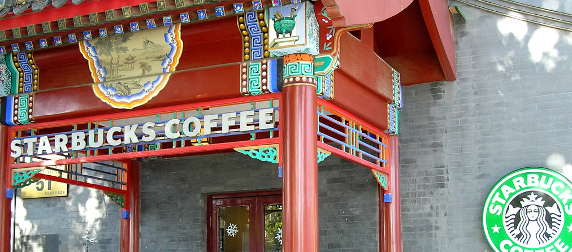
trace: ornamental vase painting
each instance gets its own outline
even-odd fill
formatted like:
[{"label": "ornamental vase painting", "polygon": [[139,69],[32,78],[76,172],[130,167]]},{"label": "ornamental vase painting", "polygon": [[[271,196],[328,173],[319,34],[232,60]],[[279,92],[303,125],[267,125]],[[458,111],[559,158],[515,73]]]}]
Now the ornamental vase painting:
[{"label": "ornamental vase painting", "polygon": [[306,53],[316,55],[320,52],[318,46],[319,40],[319,29],[312,3],[306,2],[302,3],[294,4],[270,8],[268,17],[269,31],[269,50],[273,57],[296,53]]},{"label": "ornamental vase painting", "polygon": [[168,81],[171,73],[175,71],[182,53],[183,45],[180,33],[180,25],[173,25],[139,32],[123,33],[111,36],[82,41],[79,45],[83,56],[88,60],[90,69],[94,82],[93,89],[96,96],[106,103],[115,108],[131,109],[146,103],[154,97],[164,88]]}]

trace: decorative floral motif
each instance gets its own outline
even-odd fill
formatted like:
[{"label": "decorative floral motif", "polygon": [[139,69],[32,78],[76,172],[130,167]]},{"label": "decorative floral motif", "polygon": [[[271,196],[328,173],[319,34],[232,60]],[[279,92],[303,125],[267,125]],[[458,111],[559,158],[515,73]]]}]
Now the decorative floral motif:
[{"label": "decorative floral motif", "polygon": [[227,235],[231,237],[235,237],[239,230],[238,229],[236,225],[231,223],[230,223],[228,227],[226,229]]}]

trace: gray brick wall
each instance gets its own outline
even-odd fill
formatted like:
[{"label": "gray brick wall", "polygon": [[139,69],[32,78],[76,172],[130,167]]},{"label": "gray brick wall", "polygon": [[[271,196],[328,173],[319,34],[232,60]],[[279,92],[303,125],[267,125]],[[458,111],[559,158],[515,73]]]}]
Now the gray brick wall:
[{"label": "gray brick wall", "polygon": [[[239,153],[226,153],[181,158],[150,160],[143,161],[141,168],[141,232],[140,237],[141,251],[206,251],[206,198],[208,194],[218,193],[281,189],[283,179],[278,177],[277,165],[256,160]],[[370,170],[331,155],[319,167],[319,195],[320,251],[345,252],[353,251],[368,252],[377,252],[378,236],[378,216],[377,183]],[[119,245],[121,213],[120,208],[99,191],[70,185],[68,197],[18,200],[16,213],[18,240],[23,236],[58,235],[60,252],[79,252],[84,250],[81,239],[88,229],[89,234],[97,238],[97,243],[89,246],[89,251],[100,252],[119,252]]]},{"label": "gray brick wall", "polygon": [[[238,153],[229,153],[170,159],[145,161],[141,168],[141,251],[206,251],[206,196],[215,193],[277,189],[282,188],[282,178],[278,177],[277,165],[259,161]],[[320,251],[377,251],[378,232],[377,183],[369,170],[336,157],[332,155],[319,165],[319,179]]]},{"label": "gray brick wall", "polygon": [[[572,162],[572,150],[569,145],[572,139],[572,37],[569,33],[496,15],[455,2],[469,19],[464,23],[457,23],[455,29],[457,52],[458,81],[442,82],[403,87],[404,107],[400,116],[400,142],[402,222],[404,251],[491,251],[483,233],[481,220],[484,201],[490,189],[501,177],[516,169],[533,166],[549,167],[561,171]],[[567,168],[570,175],[572,166]]]},{"label": "gray brick wall", "polygon": [[[48,235],[55,235],[58,243],[59,252],[83,252],[84,248],[81,238],[87,234],[96,238],[96,243],[89,245],[89,252],[119,252],[119,246],[121,211],[119,206],[114,203],[99,190],[79,187],[70,184],[67,197],[42,198],[34,199],[22,199],[17,197],[14,215],[16,219],[16,251],[55,251],[38,249],[38,245],[43,242],[40,237]],[[30,241],[28,249],[20,247],[26,238]],[[41,244],[39,248],[48,248]]]}]

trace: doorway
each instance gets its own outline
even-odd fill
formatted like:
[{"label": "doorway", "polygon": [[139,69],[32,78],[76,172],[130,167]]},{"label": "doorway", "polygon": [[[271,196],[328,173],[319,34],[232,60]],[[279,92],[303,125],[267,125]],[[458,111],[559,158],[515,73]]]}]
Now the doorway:
[{"label": "doorway", "polygon": [[208,252],[282,252],[282,190],[276,190],[274,191],[264,191],[210,195],[207,199],[208,205]]}]

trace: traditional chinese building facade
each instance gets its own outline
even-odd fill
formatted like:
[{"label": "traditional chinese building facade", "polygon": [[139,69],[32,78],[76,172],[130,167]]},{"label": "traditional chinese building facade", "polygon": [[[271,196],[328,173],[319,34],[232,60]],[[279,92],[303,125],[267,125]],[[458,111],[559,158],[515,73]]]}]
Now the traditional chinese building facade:
[{"label": "traditional chinese building facade", "polygon": [[456,68],[452,18],[446,2],[437,0],[401,1],[302,1],[298,0],[228,1],[188,0],[54,1],[5,1],[0,10],[1,156],[0,190],[6,193],[0,204],[0,251],[28,251],[32,249],[75,251],[89,248],[104,251],[299,251],[335,250],[348,247],[361,251],[401,251],[401,221],[399,175],[399,112],[402,107],[402,85],[456,80]]}]

